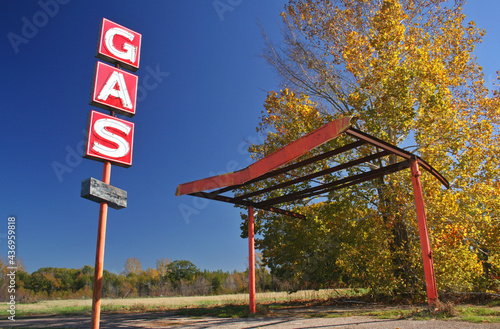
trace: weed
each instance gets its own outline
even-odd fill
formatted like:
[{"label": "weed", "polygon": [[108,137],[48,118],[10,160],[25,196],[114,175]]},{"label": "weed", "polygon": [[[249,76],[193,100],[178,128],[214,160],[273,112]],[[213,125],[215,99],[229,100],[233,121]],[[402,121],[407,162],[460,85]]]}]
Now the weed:
[{"label": "weed", "polygon": [[449,318],[457,316],[457,312],[455,308],[454,303],[450,301],[448,302],[442,302],[438,299],[430,309],[431,312],[438,318]]}]

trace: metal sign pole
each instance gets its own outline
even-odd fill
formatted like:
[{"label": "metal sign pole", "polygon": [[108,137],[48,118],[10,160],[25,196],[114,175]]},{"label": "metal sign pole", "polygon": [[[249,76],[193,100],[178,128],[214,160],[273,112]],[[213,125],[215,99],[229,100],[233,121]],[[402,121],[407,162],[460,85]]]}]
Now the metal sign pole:
[{"label": "metal sign pole", "polygon": [[[100,325],[101,302],[101,298],[103,278],[103,270],[104,258],[105,242],[107,218],[108,206],[108,202],[100,202],[100,207],[98,228],[95,265],[94,278],[93,297],[91,321],[91,329],[99,329]],[[106,184],[110,185],[111,166],[111,162],[105,160],[103,167],[103,176],[102,181]],[[111,116],[115,117],[114,111],[111,111]],[[117,63],[116,67],[119,67]]]},{"label": "metal sign pole", "polygon": [[[91,328],[94,329],[99,329],[100,323],[100,313],[101,297],[103,274],[104,253],[107,217],[108,206],[108,202],[101,202],[100,207],[98,229],[97,239],[95,269],[94,276],[93,299],[92,307]],[[110,185],[111,163],[107,161],[108,162],[104,162],[103,171],[103,182]]]}]

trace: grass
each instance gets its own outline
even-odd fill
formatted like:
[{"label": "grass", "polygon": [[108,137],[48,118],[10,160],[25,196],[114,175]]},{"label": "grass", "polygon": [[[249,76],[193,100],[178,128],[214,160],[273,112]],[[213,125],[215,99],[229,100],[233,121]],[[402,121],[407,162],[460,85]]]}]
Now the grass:
[{"label": "grass", "polygon": [[490,306],[500,306],[500,299],[498,300],[494,300],[489,303]]},{"label": "grass", "polygon": [[178,315],[193,317],[206,317],[233,318],[243,318],[251,316],[248,309],[248,305],[240,304],[229,304],[225,305],[221,305],[204,307],[192,307],[179,309],[174,312]]},{"label": "grass", "polygon": [[[104,312],[138,312],[161,311],[186,308],[187,307],[199,307],[204,308],[210,306],[216,306],[236,304],[244,304],[248,303],[248,294],[234,294],[230,295],[210,296],[174,297],[149,297],[151,298],[102,299],[101,310]],[[91,311],[92,299],[74,299],[72,300],[47,300],[34,303],[24,304],[16,304],[16,315],[22,316],[29,315],[56,314],[79,314]],[[347,289],[333,290],[327,290],[313,291],[307,290],[289,294],[285,292],[279,292],[257,293],[257,303],[279,302],[324,299],[344,294],[346,297],[355,294],[354,290]],[[7,304],[0,304],[0,313],[7,310]]]},{"label": "grass", "polygon": [[[478,305],[469,304],[456,306],[451,303],[441,303],[436,309],[430,310],[426,306],[400,305],[392,305],[388,302],[382,303],[366,302],[365,291],[344,289],[344,290],[304,291],[293,294],[281,293],[257,293],[257,315],[250,314],[248,310],[248,294],[234,295],[186,297],[141,298],[119,299],[103,299],[101,309],[103,313],[160,312],[169,312],[173,314],[192,317],[205,317],[242,318],[255,316],[293,316],[329,318],[353,316],[368,316],[387,319],[404,319],[427,320],[432,319],[445,320],[450,319],[478,323],[500,323],[500,304],[498,300],[493,300],[486,304]],[[91,313],[91,299],[81,300],[59,300],[43,301],[31,304],[16,304],[16,317],[48,315],[79,315]],[[0,308],[0,313],[6,308],[4,303]]]},{"label": "grass", "polygon": [[467,306],[465,307],[460,307],[459,310],[460,316],[464,321],[476,323],[500,323],[500,309],[493,309],[484,307],[478,308],[480,307],[473,307]]},{"label": "grass", "polygon": [[357,312],[344,311],[346,312],[337,312],[333,311],[335,312],[328,312],[316,313],[305,316],[308,318],[330,318],[347,317],[359,315],[363,315],[361,313],[357,314],[355,313]]},{"label": "grass", "polygon": [[357,314],[372,316],[379,318],[390,319],[403,319],[426,320],[430,320],[434,319],[439,320],[447,320],[451,319],[461,321],[476,323],[500,323],[500,309],[490,305],[478,305],[456,306],[448,304],[443,309],[431,310],[426,307],[415,307],[408,309],[388,310],[375,311]]}]

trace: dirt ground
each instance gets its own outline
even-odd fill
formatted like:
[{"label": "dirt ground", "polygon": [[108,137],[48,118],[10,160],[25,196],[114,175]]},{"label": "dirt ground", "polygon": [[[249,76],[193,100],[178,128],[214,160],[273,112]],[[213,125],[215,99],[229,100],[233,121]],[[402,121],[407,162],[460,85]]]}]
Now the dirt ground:
[{"label": "dirt ground", "polygon": [[[346,308],[326,307],[306,309],[289,309],[277,312],[273,316],[263,317],[241,318],[234,319],[230,318],[193,317],[179,316],[172,312],[109,314],[102,314],[100,328],[107,329],[130,328],[188,328],[192,329],[205,328],[226,328],[230,329],[269,328],[277,329],[288,328],[369,328],[400,329],[423,328],[449,329],[454,328],[464,329],[471,328],[500,328],[500,323],[488,324],[476,324],[452,320],[447,321],[435,320],[389,319],[379,319],[374,317],[362,316],[336,317],[310,317],[314,313],[326,313],[333,314],[337,312],[342,313],[346,312]],[[47,316],[18,318],[15,322],[6,320],[0,320],[0,328],[90,328],[90,315],[84,316]]]},{"label": "dirt ground", "polygon": [[[220,318],[201,316],[180,316],[178,311],[165,311],[138,313],[103,313],[101,317],[100,328],[105,329],[132,328],[226,328],[230,329],[265,328],[279,329],[284,328],[378,328],[396,329],[429,328],[445,329],[456,328],[500,328],[500,323],[487,323],[477,324],[454,320],[382,319],[365,315],[379,311],[388,311],[410,309],[411,306],[366,303],[358,301],[354,303],[346,299],[343,303],[321,305],[303,304],[267,310],[267,315],[247,318]],[[103,304],[110,305],[136,305],[150,307],[157,305],[169,306],[178,310],[185,306],[202,308],[209,302],[213,305],[224,305],[233,302],[238,305],[247,300],[247,295],[224,295],[222,296],[186,297],[174,297],[162,298],[103,300]],[[16,317],[16,321],[7,321],[6,308],[0,306],[0,311],[6,316],[0,316],[0,328],[83,328],[90,328],[90,314],[60,316],[48,316]],[[33,304],[21,304],[17,306],[21,310],[49,310],[67,307],[78,307],[92,304],[90,300],[61,300],[59,301],[44,301]],[[287,298],[294,301],[302,299],[309,300],[332,294],[324,291],[316,292],[303,291],[297,294],[281,296],[275,293],[268,293],[258,294],[259,301],[283,300]],[[500,306],[487,307],[500,312]],[[181,313],[185,314],[199,314],[197,313]]]},{"label": "dirt ground", "polygon": [[[130,328],[189,328],[193,329],[202,328],[226,328],[230,329],[257,328],[271,328],[275,329],[290,328],[371,328],[375,329],[380,328],[400,329],[423,328],[450,329],[500,328],[500,324],[475,324],[457,321],[445,321],[429,320],[425,321],[388,319],[379,319],[362,316],[331,318],[312,318],[290,317],[232,319],[222,318],[193,318],[164,315],[154,313],[136,314],[115,314],[102,316],[100,328],[107,329]],[[19,319],[15,322],[7,321],[0,321],[1,328],[90,328],[90,317],[74,316],[60,317],[45,317]]]}]

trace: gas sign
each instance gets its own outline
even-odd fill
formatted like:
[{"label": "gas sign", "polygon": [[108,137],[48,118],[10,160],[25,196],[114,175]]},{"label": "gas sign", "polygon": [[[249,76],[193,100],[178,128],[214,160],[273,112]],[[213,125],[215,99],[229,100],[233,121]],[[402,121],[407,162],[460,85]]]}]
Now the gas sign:
[{"label": "gas sign", "polygon": [[95,111],[91,111],[89,115],[85,157],[91,159],[99,161],[108,161],[116,165],[129,168],[132,164],[134,123],[111,116]]},{"label": "gas sign", "polygon": [[108,110],[115,111],[120,114],[130,117],[135,116],[137,93],[138,77],[135,75],[128,72],[100,62],[96,64],[94,83],[92,97],[90,104]]},{"label": "gas sign", "polygon": [[103,18],[96,57],[115,64],[120,64],[127,69],[135,72],[139,67],[141,42],[142,36],[138,33],[111,21],[107,19]]}]

